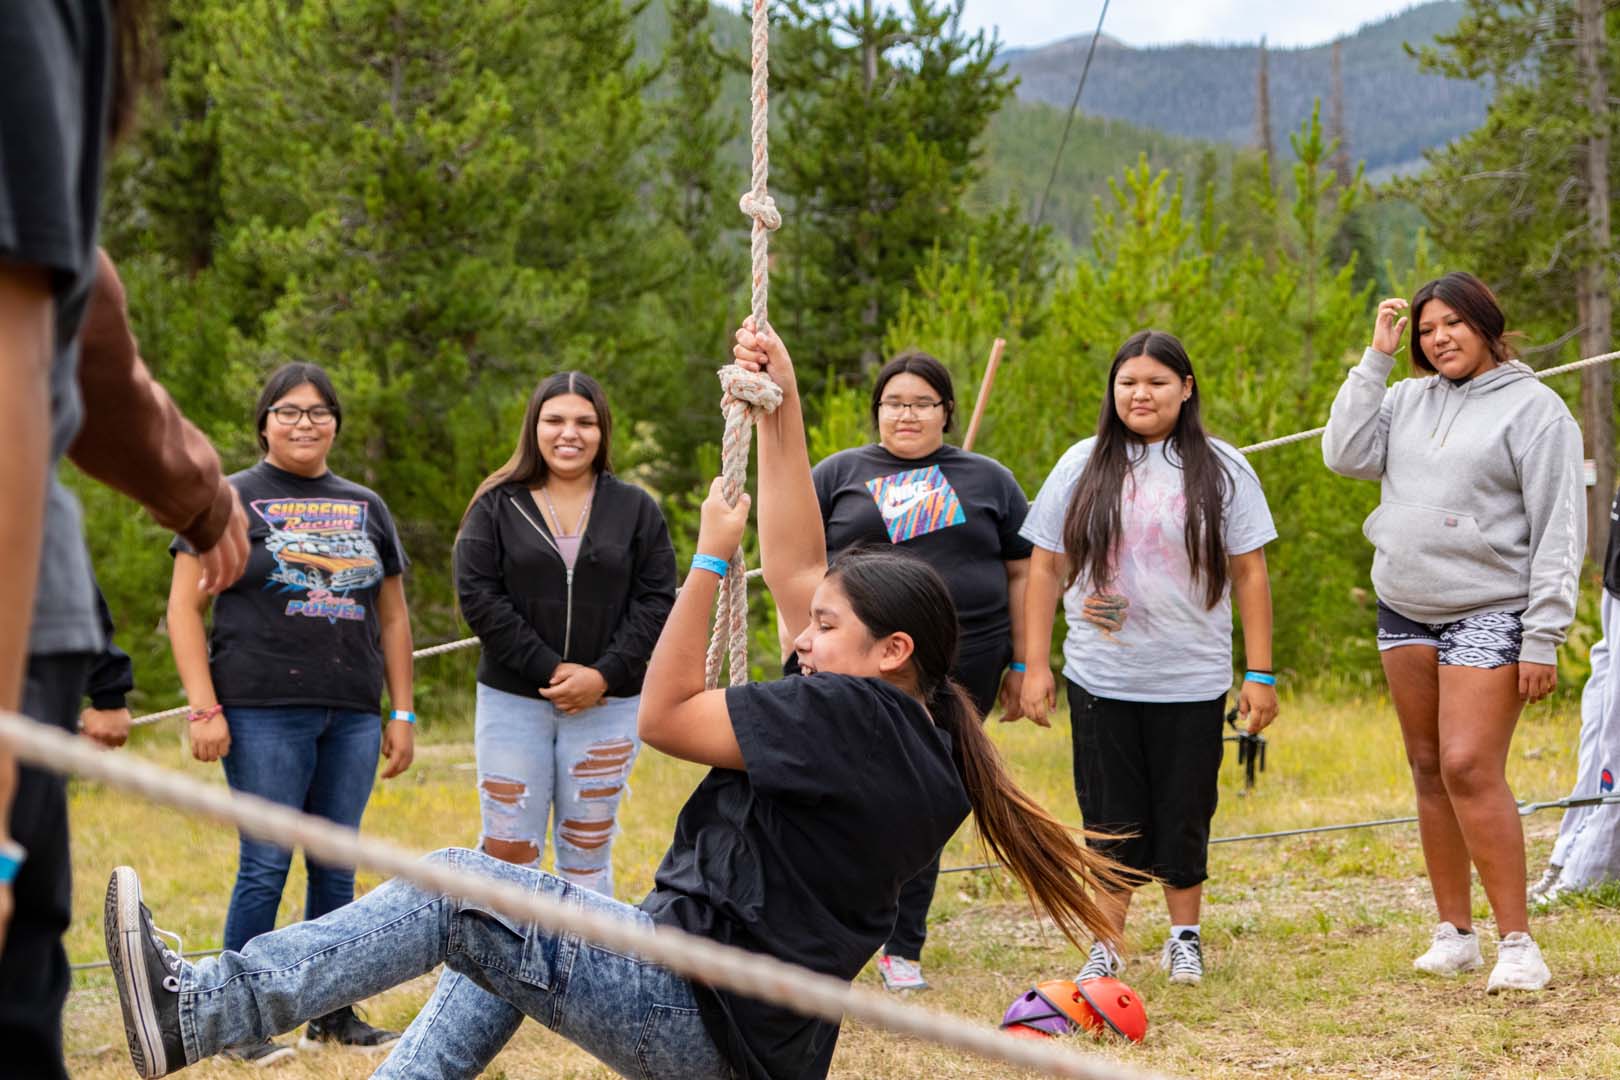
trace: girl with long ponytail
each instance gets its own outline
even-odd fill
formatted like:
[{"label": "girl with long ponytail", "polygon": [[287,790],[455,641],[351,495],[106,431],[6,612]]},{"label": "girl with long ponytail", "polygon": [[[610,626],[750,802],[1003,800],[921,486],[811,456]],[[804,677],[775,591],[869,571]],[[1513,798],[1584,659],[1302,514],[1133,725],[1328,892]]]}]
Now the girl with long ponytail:
[{"label": "girl with long ponytail", "polygon": [[[853,980],[893,929],[901,892],[973,811],[988,845],[1072,941],[1114,932],[1100,899],[1129,885],[1126,872],[1043,811],[1010,780],[961,687],[950,679],[960,635],[955,606],[940,574],[922,562],[890,552],[847,552],[829,570],[791,360],[778,338],[745,325],[734,352],[742,366],[768,374],[783,390],[782,406],[758,424],[760,561],[779,609],[796,631],[788,678],[705,690],[704,659],[717,588],[747,523],[748,496],[728,507],[717,479],[703,505],[696,554],[648,664],[638,717],[639,737],[653,749],[711,767],[682,808],[651,894],[635,908],[549,874],[459,849],[435,857],[624,920],[669,927]],[[458,984],[408,1030],[398,1050],[414,1074],[470,1078],[488,1063],[529,1014],[622,1072],[658,1080],[763,1080],[827,1076],[840,1026],[695,982],[664,968],[534,926],[495,925],[476,909],[391,881],[329,918],[260,936],[241,951],[192,965],[161,946],[131,869],[119,868],[109,888],[108,940],[137,1068],[148,1078],[331,1004],[373,994],[443,963]],[[133,978],[125,949],[139,947],[149,977]],[[647,1054],[647,1031],[656,1031],[656,1054]]]}]

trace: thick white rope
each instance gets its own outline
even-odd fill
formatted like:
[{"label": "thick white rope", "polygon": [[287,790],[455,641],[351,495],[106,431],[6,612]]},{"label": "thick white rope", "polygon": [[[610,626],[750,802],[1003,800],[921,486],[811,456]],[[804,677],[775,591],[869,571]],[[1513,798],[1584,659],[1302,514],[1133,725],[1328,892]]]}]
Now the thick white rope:
[{"label": "thick white rope", "polygon": [[978,1023],[901,1003],[889,996],[771,958],[670,929],[645,930],[633,923],[571,906],[505,882],[453,870],[400,847],[274,803],[161,769],[124,754],[109,754],[59,730],[11,713],[0,712],[0,741],[23,761],[51,771],[97,780],[164,805],[235,826],[245,834],[285,848],[299,847],[322,862],[367,870],[408,881],[430,891],[479,903],[510,917],[558,933],[570,933],[615,950],[645,958],[690,979],[788,1008],[800,1014],[835,1022],[848,1018],[1049,1075],[1084,1080],[1150,1080],[1157,1075],[1115,1063],[1090,1060],[1055,1042],[1015,1039]]},{"label": "thick white rope", "polygon": [[[1323,426],[1238,448],[1239,452],[1247,455],[1315,438],[1324,434],[1327,429]],[[1587,358],[1559,366],[1533,372],[1536,378],[1542,379],[1579,370],[1620,359],[1620,350]]]},{"label": "thick white rope", "polygon": [[[768,234],[781,226],[781,217],[768,190],[768,0],[753,0],[751,46],[751,127],[752,161],[751,188],[740,198],[740,210],[752,219],[751,242],[752,317],[757,330],[768,330],[769,257]],[[753,424],[760,416],[774,412],[781,402],[781,389],[769,378],[728,363],[718,371],[723,390],[721,405],[725,421],[722,443],[722,491],[728,505],[735,506],[744,489]],[[705,661],[705,683],[710,690],[717,687],[724,653],[732,686],[747,682],[747,591],[741,547],[731,555],[730,570],[720,585],[715,622]]]}]

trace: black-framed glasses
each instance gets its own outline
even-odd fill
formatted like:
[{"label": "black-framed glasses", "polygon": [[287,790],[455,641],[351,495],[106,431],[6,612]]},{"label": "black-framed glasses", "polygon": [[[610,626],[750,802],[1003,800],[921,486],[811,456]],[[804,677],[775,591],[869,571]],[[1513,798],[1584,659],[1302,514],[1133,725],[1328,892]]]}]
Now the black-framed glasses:
[{"label": "black-framed glasses", "polygon": [[277,406],[269,410],[270,414],[281,424],[288,427],[295,426],[306,416],[314,426],[325,426],[333,423],[336,418],[336,412],[329,406],[323,404],[306,408],[293,405],[285,405]]},{"label": "black-framed glasses", "polygon": [[921,417],[930,415],[934,409],[941,407],[944,403],[939,400],[902,401],[893,399],[880,399],[879,404],[879,410],[884,414],[895,417],[908,413],[914,416]]}]

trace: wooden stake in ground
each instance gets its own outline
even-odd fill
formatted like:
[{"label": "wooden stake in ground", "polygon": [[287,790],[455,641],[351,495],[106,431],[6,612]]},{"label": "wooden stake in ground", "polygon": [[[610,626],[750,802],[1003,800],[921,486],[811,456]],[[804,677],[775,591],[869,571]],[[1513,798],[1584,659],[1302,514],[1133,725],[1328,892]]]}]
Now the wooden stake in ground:
[{"label": "wooden stake in ground", "polygon": [[962,448],[966,451],[971,451],[981,423],[987,400],[992,390],[997,369],[1006,343],[1005,339],[997,337],[994,341],[967,431],[964,437]]}]

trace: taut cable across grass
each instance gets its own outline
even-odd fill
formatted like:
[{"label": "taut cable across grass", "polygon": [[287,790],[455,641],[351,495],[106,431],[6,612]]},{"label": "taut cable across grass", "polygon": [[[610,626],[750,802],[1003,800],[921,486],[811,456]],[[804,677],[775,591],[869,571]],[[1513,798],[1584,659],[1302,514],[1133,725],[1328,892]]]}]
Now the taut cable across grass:
[{"label": "taut cable across grass", "polygon": [[83,740],[14,714],[0,712],[0,740],[22,761],[63,774],[92,779],[141,795],[154,802],[234,826],[246,834],[288,847],[298,846],[320,860],[401,878],[432,891],[477,902],[509,916],[553,931],[571,933],[652,961],[688,977],[831,1021],[852,1019],[1051,1076],[1089,1080],[1170,1080],[1161,1074],[1115,1064],[1091,1061],[1054,1043],[1020,1040],[961,1018],[941,1015],[757,953],[724,946],[667,928],[651,932],[499,882],[461,873],[424,861],[416,853],[256,797],[235,794],[124,756],[106,754]]}]

